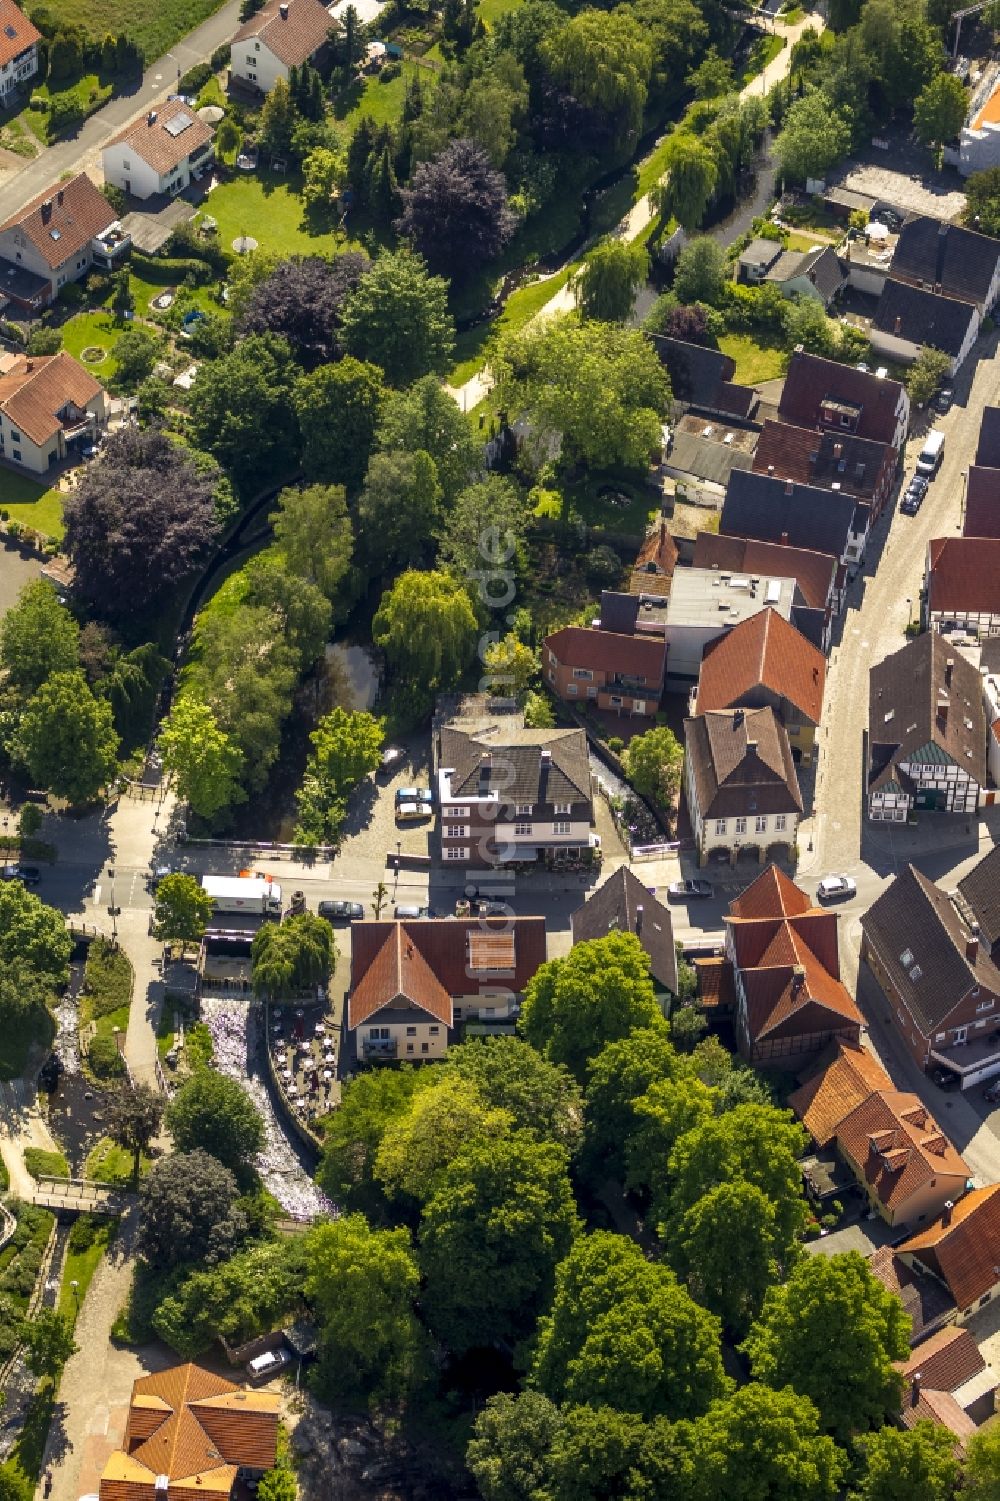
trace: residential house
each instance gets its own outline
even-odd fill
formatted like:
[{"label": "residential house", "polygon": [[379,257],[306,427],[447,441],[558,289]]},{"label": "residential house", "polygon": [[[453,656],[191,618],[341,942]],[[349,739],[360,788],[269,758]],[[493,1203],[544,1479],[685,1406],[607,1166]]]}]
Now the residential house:
[{"label": "residential house", "polygon": [[981,326],[982,314],[975,304],[895,280],[890,276],[880,297],[869,331],[872,348],[883,357],[899,362],[913,363],[924,346],[932,346],[948,356],[952,376],[961,366],[975,344]]},{"label": "residential house", "polygon": [[704,416],[686,413],[668,430],[669,438],[662,451],[660,465],[662,474],[679,481],[686,493],[693,491],[702,493],[703,501],[714,503],[720,502],[732,472],[736,469],[750,470],[757,437],[756,429],[718,419],[707,421]]},{"label": "residential house", "polygon": [[678,561],[679,551],[664,519],[648,534],[638,553],[630,575],[629,591],[634,594],[668,595],[672,578]]},{"label": "residential house", "polygon": [[328,10],[317,0],[266,0],[261,9],[247,19],[232,40],[230,67],[231,77],[264,94],[269,93],[279,79],[287,84],[290,69],[314,61],[327,44],[331,30],[336,24]]},{"label": "residential house", "polygon": [[116,135],[103,147],[102,160],[105,181],[142,200],[161,194],[176,196],[189,186],[193,177],[201,174],[214,160],[213,128],[180,99],[174,99],[148,112]]},{"label": "residential house", "polygon": [[824,655],[772,608],[767,608],[713,642],[706,651],[701,667],[694,712],[699,715],[721,709],[771,707],[780,718],[788,735],[793,752],[807,766],[813,759],[816,730],[821,719],[825,677]]},{"label": "residential house", "polygon": [[933,630],[963,630],[981,637],[1000,633],[1000,539],[965,536],[933,539],[929,542],[925,572],[925,607],[927,625]]},{"label": "residential house", "polygon": [[739,257],[737,281],[751,285],[762,283],[771,269],[783,254],[781,241],[754,237]]},{"label": "residential house", "polygon": [[982,1422],[993,1415],[998,1378],[992,1366],[985,1360],[975,1339],[967,1329],[950,1327],[934,1333],[904,1362],[896,1363],[896,1368],[905,1379],[900,1416],[904,1428],[913,1428],[918,1422],[928,1420],[952,1433],[961,1451]]},{"label": "residential house", "polygon": [[733,574],[713,569],[682,568],[675,574],[670,595],[663,609],[664,632],[668,653],[667,663],[670,686],[676,690],[691,689],[697,683],[705,651],[725,633],[768,609],[787,621],[800,596],[794,579],[744,574]]},{"label": "residential house", "polygon": [[913,811],[943,811],[967,815],[976,813],[986,778],[986,727],[980,675],[967,659],[934,630],[917,636],[870,671],[867,783],[868,816],[874,821],[903,823]]},{"label": "residential house", "polygon": [[689,409],[707,416],[718,416],[724,419],[750,419],[759,399],[754,388],[733,382],[737,364],[733,358],[705,346],[667,336],[650,335],[651,340],[670,377],[672,397],[675,411],[683,412]]},{"label": "residential house", "polygon": [[994,846],[959,883],[953,899],[964,922],[977,935],[994,962],[1000,960],[1000,846]]},{"label": "residential house", "polygon": [[[869,1270],[884,1287],[899,1298],[910,1320],[909,1340],[911,1347],[916,1347],[936,1331],[955,1321],[957,1310],[954,1301],[944,1284],[915,1260],[909,1265],[899,1257],[892,1245],[886,1245],[875,1251],[868,1259]],[[971,1195],[967,1194],[961,1202],[965,1203]]]},{"label": "residential house", "polygon": [[571,702],[582,700],[595,702],[599,708],[631,717],[655,716],[663,689],[668,647],[663,640],[616,634],[608,630],[569,626],[550,634],[543,641],[544,676],[551,689],[558,697]]},{"label": "residential house", "polygon": [[734,470],[730,477],[720,519],[720,533],[828,553],[843,563],[850,579],[863,560],[872,514],[870,505],[853,497],[845,491],[836,491],[772,475]]},{"label": "residential house", "polygon": [[12,107],[18,90],[27,86],[38,70],[38,45],[43,36],[19,7],[11,0],[0,0],[0,108]]},{"label": "residential house", "polygon": [[[625,593],[618,591],[602,590],[599,616],[593,619],[592,624],[603,631],[631,637],[654,638],[662,642],[665,636],[667,610],[669,593]],[[653,586],[657,588],[657,579],[652,579]]]},{"label": "residential house", "polygon": [[1000,539],[1000,470],[974,465],[968,469],[962,527],[963,537]]},{"label": "residential house", "polygon": [[821,245],[804,252],[784,251],[769,269],[764,279],[768,284],[777,285],[785,297],[796,295],[818,300],[826,309],[843,288],[845,277],[835,250],[829,245]]},{"label": "residential house", "polygon": [[778,409],[780,419],[795,426],[852,435],[889,445],[900,453],[905,443],[909,425],[910,401],[903,384],[882,374],[831,360],[797,349],[790,361]]},{"label": "residential house", "polygon": [[970,95],[970,106],[965,123],[959,132],[958,152],[946,148],[945,159],[953,163],[964,176],[1000,165],[1000,83],[996,74],[987,68],[979,85]]},{"label": "residential house", "polygon": [[890,444],[846,434],[797,427],[787,423],[766,419],[753,458],[753,472],[845,493],[870,505],[873,521],[881,514],[891,494],[897,468],[897,452]]},{"label": "residential house", "polygon": [[990,785],[983,794],[981,801],[984,806],[992,806],[996,800],[996,788],[1000,786],[1000,636],[992,636],[984,639],[979,648],[979,668],[983,691],[983,705],[987,729],[986,738],[986,759],[988,780]]},{"label": "residential house", "polygon": [[[65,284],[82,279],[92,268],[106,273],[119,269],[129,254],[132,242],[105,196],[86,174],[81,174],[42,192],[0,224],[0,294],[25,311],[36,312],[50,303]],[[0,17],[5,2],[0,0]]]},{"label": "residential house", "polygon": [[71,355],[62,350],[53,356],[20,356],[0,379],[0,457],[35,475],[44,475],[56,464],[81,453],[107,425],[109,409],[107,394],[98,381]]},{"label": "residential house", "polygon": [[456,918],[445,922],[365,921],[351,924],[351,963],[348,1023],[360,1061],[412,1061],[440,1059],[447,1051],[450,1033],[458,1021],[499,1019],[510,1022],[516,1016],[518,998],[546,957],[545,921],[540,917],[506,919]]},{"label": "residential house", "polygon": [[943,1207],[936,1221],[896,1246],[896,1254],[901,1263],[914,1271],[929,1274],[947,1291],[956,1308],[955,1321],[961,1326],[1000,1294],[1000,1183],[971,1189],[963,1196]]},{"label": "residential house", "polygon": [[678,987],[677,960],[670,912],[627,866],[622,866],[598,887],[571,916],[573,944],[602,938],[613,932],[629,932],[635,935],[649,958],[651,975],[657,990],[675,995]]},{"label": "residential house", "polygon": [[133,1384],[122,1444],[106,1459],[99,1483],[99,1501],[163,1501],[166,1495],[188,1501],[209,1494],[221,1499],[244,1493],[247,1482],[253,1484],[276,1463],[281,1398],[274,1392],[243,1389],[200,1365],[188,1363],[140,1377]]},{"label": "residential house", "polygon": [[700,866],[706,865],[710,856],[724,855],[735,865],[741,851],[756,850],[761,865],[769,854],[791,857],[803,804],[788,737],[783,725],[771,708],[714,710],[684,720],[685,748],[684,789]]},{"label": "residential house", "polygon": [[983,316],[991,311],[1000,293],[1000,245],[994,238],[953,223],[940,221],[927,215],[914,214],[907,217],[900,231],[892,263],[891,275],[893,280],[973,304]]},{"label": "residential house", "polygon": [[815,908],[806,894],[772,864],[731,904],[726,919],[725,955],[736,996],[735,1028],[740,1051],[751,1063],[764,1064],[795,1058],[796,1066],[807,1056],[839,1040],[858,1043],[862,1022],[861,1014],[840,979],[836,913]]},{"label": "residential house", "polygon": [[525,862],[556,863],[590,858],[597,841],[592,835],[593,798],[586,738],[583,729],[537,730],[488,723],[467,729],[450,722],[437,727],[433,744],[443,862],[478,868]]},{"label": "residential house", "polygon": [[709,532],[699,532],[695,539],[693,567],[738,575],[794,578],[802,604],[793,604],[790,620],[804,636],[825,653],[829,649],[833,618],[837,608],[845,572],[836,559],[828,554]]},{"label": "residential house", "polygon": [[1000,407],[985,406],[982,413],[979,437],[975,460],[977,466],[1000,470]]},{"label": "residential house", "polygon": [[877,1213],[891,1225],[922,1222],[964,1192],[969,1169],[916,1095],[897,1091],[876,1058],[854,1042],[839,1041],[833,1057],[789,1097],[789,1104],[821,1151],[834,1148]]},{"label": "residential house", "polygon": [[963,1090],[1000,1073],[1000,972],[974,928],[966,923],[950,896],[910,864],[904,868],[862,917],[862,956],[890,1004],[893,1021],[916,1062],[925,1070],[940,1064],[955,1073]]}]

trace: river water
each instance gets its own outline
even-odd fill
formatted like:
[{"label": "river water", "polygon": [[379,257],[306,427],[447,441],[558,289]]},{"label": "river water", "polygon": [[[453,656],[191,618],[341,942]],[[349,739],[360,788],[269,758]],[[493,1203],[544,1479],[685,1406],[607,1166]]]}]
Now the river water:
[{"label": "river water", "polygon": [[238,1081],[249,1093],[264,1120],[265,1142],[256,1164],[264,1185],[290,1217],[305,1219],[337,1213],[335,1208],[314,1182],[304,1163],[300,1149],[287,1133],[267,1083],[261,1033],[262,1009],[243,999],[218,997],[202,997],[201,1015],[213,1038],[215,1062],[220,1072]]}]

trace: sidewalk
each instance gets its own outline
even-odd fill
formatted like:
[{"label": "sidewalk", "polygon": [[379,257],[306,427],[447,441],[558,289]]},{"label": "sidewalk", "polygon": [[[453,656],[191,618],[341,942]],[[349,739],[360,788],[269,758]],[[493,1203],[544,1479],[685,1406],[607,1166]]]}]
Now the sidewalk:
[{"label": "sidewalk", "polygon": [[87,170],[98,175],[100,149],[112,135],[175,90],[178,78],[197,63],[207,59],[214,50],[232,37],[239,25],[240,0],[228,0],[223,7],[175,44],[170,51],[147,67],[139,84],[131,93],[113,98],[85,122],[76,135],[47,148],[38,156],[4,178],[0,187],[0,221],[14,213],[33,197],[63,177]]}]

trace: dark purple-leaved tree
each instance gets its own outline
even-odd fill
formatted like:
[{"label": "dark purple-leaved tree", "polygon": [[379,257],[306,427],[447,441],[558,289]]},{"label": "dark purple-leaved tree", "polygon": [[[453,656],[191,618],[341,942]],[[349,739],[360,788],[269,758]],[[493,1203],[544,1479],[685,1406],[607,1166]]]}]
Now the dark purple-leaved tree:
[{"label": "dark purple-leaved tree", "polygon": [[433,271],[461,280],[498,254],[514,232],[515,220],[508,206],[506,182],[502,173],[493,167],[485,151],[471,140],[455,140],[431,161],[421,163],[414,171],[408,187],[403,191],[404,211],[396,226],[400,232],[411,237]]},{"label": "dark purple-leaved tree", "polygon": [[274,333],[286,337],[298,362],[310,367],[333,360],[340,352],[338,334],[342,304],[371,263],[361,252],[347,252],[331,261],[318,257],[297,257],[279,264],[269,276],[255,287],[239,320],[239,332],[246,334]]},{"label": "dark purple-leaved tree", "polygon": [[214,495],[220,472],[198,469],[189,453],[169,439],[162,431],[128,428],[108,438],[100,457],[85,469],[75,490],[65,501],[66,548],[74,564],[77,590],[101,617],[122,618],[144,608],[148,601],[187,575],[203,559],[218,531]]}]

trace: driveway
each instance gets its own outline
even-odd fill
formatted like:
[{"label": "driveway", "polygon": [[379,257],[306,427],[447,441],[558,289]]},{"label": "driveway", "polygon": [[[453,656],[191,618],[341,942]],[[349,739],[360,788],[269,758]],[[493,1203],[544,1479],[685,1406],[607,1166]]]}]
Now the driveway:
[{"label": "driveway", "polygon": [[[0,616],[6,613],[16,602],[20,592],[26,584],[41,577],[42,561],[35,557],[23,557],[17,550],[7,547],[0,547]],[[2,488],[2,473],[0,473],[0,488]]]}]

